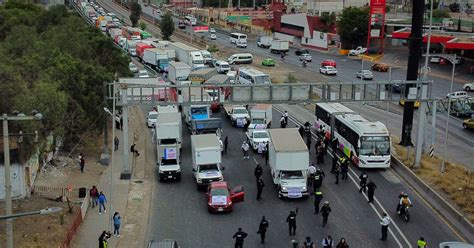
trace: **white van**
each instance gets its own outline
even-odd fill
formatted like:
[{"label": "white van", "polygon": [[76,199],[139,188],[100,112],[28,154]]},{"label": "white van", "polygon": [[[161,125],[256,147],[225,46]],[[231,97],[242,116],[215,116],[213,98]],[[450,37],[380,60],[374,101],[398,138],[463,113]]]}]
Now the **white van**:
[{"label": "white van", "polygon": [[455,99],[456,98],[463,98],[468,96],[466,91],[455,91],[457,92],[452,92],[447,94],[446,97],[447,98]]},{"label": "white van", "polygon": [[252,54],[248,53],[244,53],[240,54],[235,54],[229,57],[228,60],[229,64],[250,64],[253,62],[253,58]]},{"label": "white van", "polygon": [[230,70],[230,66],[228,62],[221,60],[219,60],[215,62],[215,65],[217,69],[217,72],[220,74],[227,74]]}]

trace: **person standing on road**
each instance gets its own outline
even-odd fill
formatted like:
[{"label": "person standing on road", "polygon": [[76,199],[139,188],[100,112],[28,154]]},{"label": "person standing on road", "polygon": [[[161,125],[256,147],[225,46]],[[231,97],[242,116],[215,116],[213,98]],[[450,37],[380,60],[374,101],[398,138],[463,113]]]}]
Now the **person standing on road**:
[{"label": "person standing on road", "polygon": [[254,171],[254,175],[256,179],[257,182],[261,177],[263,173],[263,170],[261,166],[259,166],[261,165],[257,163],[257,164]]},{"label": "person standing on road", "polygon": [[303,126],[297,126],[298,130],[299,133],[302,138],[304,138],[304,130]]},{"label": "person standing on road", "polygon": [[226,136],[224,140],[224,154],[227,154],[227,150],[229,141],[228,140],[228,136]]},{"label": "person standing on road", "polygon": [[423,237],[420,237],[418,241],[417,240],[417,244],[418,248],[427,248],[427,243]]},{"label": "person standing on road", "polygon": [[114,151],[117,151],[119,148],[119,140],[118,136],[115,136],[114,139]]},{"label": "person standing on road", "polygon": [[249,144],[245,141],[244,141],[241,147],[243,152],[243,158],[245,159],[249,159],[249,148],[250,150]]},{"label": "person standing on road", "polygon": [[267,141],[265,151],[264,157],[265,155],[265,161],[266,165],[268,165],[269,155],[269,145]]},{"label": "person standing on road", "polygon": [[286,219],[286,221],[288,224],[289,230],[289,234],[290,236],[295,235],[296,227],[296,217],[298,213],[298,208],[296,208],[296,211],[291,210],[290,213]]},{"label": "person standing on road", "polygon": [[307,136],[306,143],[308,150],[309,152],[311,150],[311,146],[312,138],[311,136]]},{"label": "person standing on road", "polygon": [[329,206],[329,202],[327,201],[325,201],[323,206],[322,206],[320,211],[323,217],[323,225],[321,226],[325,227],[327,223],[328,219],[328,217],[331,211],[331,207]]},{"label": "person standing on road", "polygon": [[269,225],[269,223],[265,218],[265,216],[263,216],[261,222],[260,222],[257,234],[260,234],[261,240],[261,244],[263,244],[265,243],[265,239],[266,231]]},{"label": "person standing on road", "polygon": [[280,119],[280,127],[282,128],[286,128],[287,123],[286,122],[284,116],[282,115]]},{"label": "person standing on road", "polygon": [[334,168],[333,172],[335,176],[336,179],[335,184],[339,184],[339,177],[341,170],[341,168],[339,164],[337,162],[336,165]]},{"label": "person standing on road", "polygon": [[383,217],[380,223],[381,225],[382,238],[379,240],[387,240],[387,234],[389,226],[391,222],[390,216],[389,218],[386,213],[383,213]]},{"label": "person standing on road", "polygon": [[114,236],[120,237],[120,231],[121,221],[121,217],[119,213],[117,212],[115,212],[113,216],[114,232]]},{"label": "person standing on road", "polygon": [[307,172],[308,178],[307,182],[307,186],[309,186],[313,185],[315,175],[317,170],[315,166],[313,165],[315,164],[312,164],[308,167]]},{"label": "person standing on road", "polygon": [[136,148],[136,143],[133,143],[130,149],[130,153],[131,151],[135,156],[136,157],[140,156],[140,155],[137,149]]},{"label": "person standing on road", "polygon": [[332,235],[329,235],[322,240],[322,244],[323,248],[329,248],[333,247],[333,240],[331,236]]},{"label": "person standing on road", "polygon": [[325,175],[324,171],[320,168],[318,168],[315,174],[314,178],[313,187],[314,191],[315,191],[321,187],[322,185],[323,180],[325,176]]},{"label": "person standing on road", "polygon": [[319,189],[315,189],[315,200],[314,204],[315,210],[315,214],[319,214],[319,211],[320,203],[323,198],[323,194]]},{"label": "person standing on road", "polygon": [[81,173],[85,173],[84,172],[85,161],[84,156],[81,152],[79,156],[79,161],[80,169]]},{"label": "person standing on road", "polygon": [[264,185],[265,186],[263,181],[261,177],[257,180],[257,200],[261,200],[261,196],[263,189]]},{"label": "person standing on road", "polygon": [[374,193],[376,188],[377,188],[376,184],[372,181],[370,180],[368,184],[367,185],[368,191],[367,189],[368,197],[368,203],[372,203],[374,199]]},{"label": "person standing on road", "polygon": [[308,235],[303,243],[302,248],[316,248],[315,244],[314,243]]},{"label": "person standing on road", "polygon": [[342,176],[341,179],[343,180],[347,180],[348,178],[348,168],[349,164],[347,159],[346,159],[343,154],[343,156],[341,158],[341,172]]},{"label": "person standing on road", "polygon": [[366,192],[366,185],[367,183],[368,175],[365,171],[364,169],[359,177],[360,181],[360,187],[359,192],[361,193],[363,192],[361,191]]},{"label": "person standing on road", "polygon": [[94,184],[90,190],[90,196],[92,204],[92,208],[93,208],[98,205],[98,198],[99,194],[98,190]]},{"label": "person standing on road", "polygon": [[349,248],[349,246],[346,241],[345,238],[341,238],[340,242],[337,244],[336,248]]},{"label": "person standing on road", "polygon": [[233,237],[235,240],[235,248],[243,248],[244,239],[246,238],[248,234],[242,231],[242,228],[239,227],[237,232],[233,235]]},{"label": "person standing on road", "polygon": [[284,115],[283,115],[285,120],[285,124],[288,125],[288,120],[289,114],[285,109]]},{"label": "person standing on road", "polygon": [[104,194],[102,193],[104,192],[100,192],[99,197],[98,195],[99,207],[99,214],[102,214],[102,208],[104,209],[104,213],[106,213],[106,210],[105,203],[107,203],[107,200]]}]

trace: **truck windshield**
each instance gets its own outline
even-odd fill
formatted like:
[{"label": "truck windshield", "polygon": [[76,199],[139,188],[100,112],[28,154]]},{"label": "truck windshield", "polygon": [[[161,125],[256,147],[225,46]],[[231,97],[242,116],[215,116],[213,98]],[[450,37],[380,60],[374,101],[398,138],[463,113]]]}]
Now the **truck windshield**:
[{"label": "truck windshield", "polygon": [[266,124],[264,119],[252,119],[251,123],[254,124]]},{"label": "truck windshield", "polygon": [[167,159],[162,159],[162,165],[176,165],[178,164],[176,159],[171,159],[165,160]]},{"label": "truck windshield", "polygon": [[196,65],[203,64],[204,64],[204,61],[202,60],[193,60],[193,64],[198,64]]},{"label": "truck windshield", "polygon": [[238,114],[247,114],[247,110],[245,109],[235,109],[234,108],[233,113]]},{"label": "truck windshield", "polygon": [[389,137],[387,136],[373,136],[371,137],[361,137],[361,140],[360,155],[371,156],[378,156],[389,155],[390,153],[390,144]]},{"label": "truck windshield", "polygon": [[261,139],[268,138],[267,132],[254,132],[254,133],[253,137],[257,139]]},{"label": "truck windshield", "polygon": [[200,165],[199,167],[199,171],[197,172],[202,173],[209,171],[214,171],[218,170],[217,164],[208,164],[206,165]]},{"label": "truck windshield", "polygon": [[177,143],[177,140],[175,139],[160,139],[159,142],[160,144],[165,145],[173,145]]},{"label": "truck windshield", "polygon": [[299,179],[303,179],[303,176],[302,171],[281,171],[281,178],[282,180]]},{"label": "truck windshield", "polygon": [[[153,120],[157,119],[157,115],[159,114],[155,113],[150,113],[148,116],[149,119]],[[145,74],[145,72],[140,72],[142,75],[142,73]]]}]

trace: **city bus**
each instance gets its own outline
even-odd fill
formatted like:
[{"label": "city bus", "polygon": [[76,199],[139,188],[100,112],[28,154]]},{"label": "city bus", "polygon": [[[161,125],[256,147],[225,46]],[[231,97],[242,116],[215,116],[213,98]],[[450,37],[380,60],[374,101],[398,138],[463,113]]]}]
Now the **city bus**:
[{"label": "city bus", "polygon": [[316,117],[315,124],[315,128],[318,129],[322,126],[324,130],[324,135],[331,140],[331,115],[334,115],[335,125],[335,130],[334,134],[339,142],[338,148],[345,156],[351,160],[353,164],[361,168],[389,168],[391,159],[390,151],[391,151],[390,135],[385,125],[380,122],[370,122],[347,107],[339,103],[317,103],[315,113]]},{"label": "city bus", "polygon": [[260,84],[258,85],[267,84],[271,84],[271,82],[270,77],[266,74],[262,72],[252,68],[240,68],[238,71],[238,75],[237,80],[238,78],[238,83],[243,84]]},{"label": "city bus", "polygon": [[231,33],[230,36],[230,42],[236,44],[237,41],[242,41],[246,43],[247,41],[247,36],[246,34],[238,33]]},{"label": "city bus", "polygon": [[185,18],[185,22],[187,25],[194,26],[198,23],[197,22],[196,18],[195,18],[192,16],[186,16]]}]

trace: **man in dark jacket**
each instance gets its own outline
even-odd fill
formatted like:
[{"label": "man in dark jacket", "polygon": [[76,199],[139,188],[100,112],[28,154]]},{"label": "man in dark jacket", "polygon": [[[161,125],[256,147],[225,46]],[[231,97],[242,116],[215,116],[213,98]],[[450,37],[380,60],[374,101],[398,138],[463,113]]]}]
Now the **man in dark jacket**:
[{"label": "man in dark jacket", "polygon": [[261,240],[261,244],[263,244],[265,243],[265,239],[266,231],[269,225],[269,223],[265,218],[265,216],[263,216],[261,221],[259,225],[259,228],[257,233],[260,234]]},{"label": "man in dark jacket", "polygon": [[319,214],[319,209],[320,203],[323,198],[323,194],[319,189],[315,189],[315,200],[314,204],[315,208],[315,214]]},{"label": "man in dark jacket", "polygon": [[256,179],[257,182],[261,177],[263,173],[263,170],[261,166],[259,165],[261,164],[257,164],[255,169],[254,171],[254,175]]},{"label": "man in dark jacket", "polygon": [[341,158],[341,168],[340,166],[341,170],[341,179],[343,180],[347,180],[348,178],[348,168],[349,164],[348,160],[344,157],[344,154]]},{"label": "man in dark jacket", "polygon": [[315,191],[321,187],[322,185],[323,180],[325,176],[325,175],[324,171],[320,168],[318,168],[315,174],[313,183],[313,187],[314,191]]},{"label": "man in dark jacket", "polygon": [[327,201],[325,201],[323,206],[322,206],[320,211],[323,217],[323,225],[322,225],[324,228],[327,223],[328,218],[330,211],[331,213],[331,207],[330,209],[329,202]]},{"label": "man in dark jacket", "polygon": [[377,187],[375,183],[371,181],[369,181],[368,185],[367,183],[368,192],[367,190],[368,194],[368,203],[372,203],[374,199],[374,194],[375,190]]},{"label": "man in dark jacket", "polygon": [[288,223],[289,229],[289,235],[295,235],[296,227],[296,217],[298,213],[298,209],[296,209],[296,212],[292,210],[291,209],[290,213],[287,218],[286,221]]},{"label": "man in dark jacket", "polygon": [[261,200],[261,195],[263,190],[264,184],[264,183],[261,177],[257,180],[257,200]]},{"label": "man in dark jacket", "polygon": [[362,191],[366,192],[366,187],[368,176],[364,169],[359,177],[360,181],[360,188],[359,192],[362,193]]},{"label": "man in dark jacket", "polygon": [[244,239],[246,238],[248,234],[242,231],[242,228],[239,227],[237,232],[233,235],[233,237],[236,241],[235,242],[235,248],[243,248]]}]

